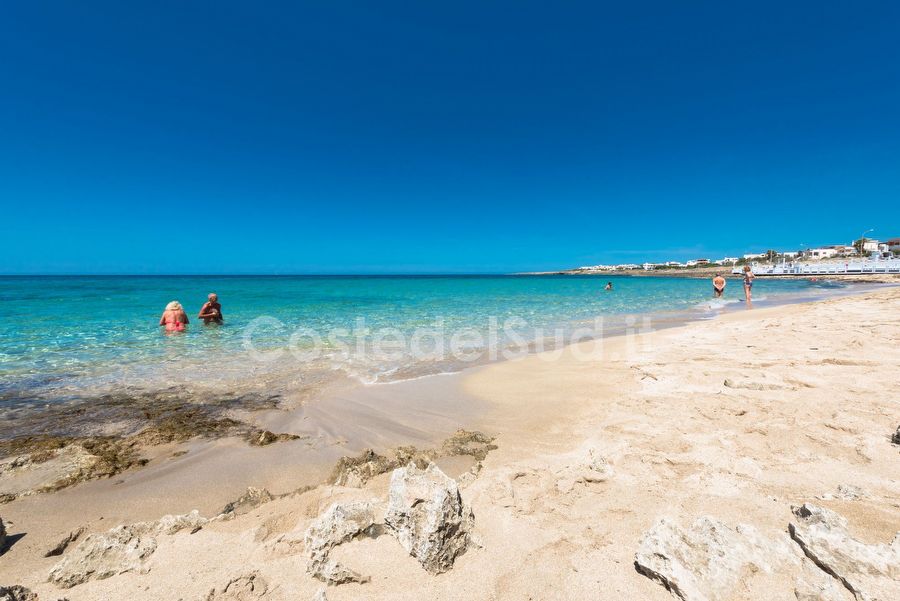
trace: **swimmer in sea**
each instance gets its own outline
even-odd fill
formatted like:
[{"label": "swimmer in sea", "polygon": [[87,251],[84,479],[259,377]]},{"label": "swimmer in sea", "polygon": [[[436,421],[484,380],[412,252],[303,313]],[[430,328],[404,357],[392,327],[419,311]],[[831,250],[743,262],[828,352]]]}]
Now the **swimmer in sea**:
[{"label": "swimmer in sea", "polygon": [[714,296],[718,298],[722,297],[726,284],[726,280],[718,272],[713,280]]},{"label": "swimmer in sea", "polygon": [[217,299],[217,295],[214,293],[208,294],[208,301],[202,307],[198,315],[199,318],[203,319],[205,325],[211,323],[222,324],[223,322],[223,316],[221,310],[221,306]]},{"label": "swimmer in sea", "polygon": [[608,282],[605,287],[606,292],[607,291],[611,291],[613,290],[613,286],[612,282]]},{"label": "swimmer in sea", "polygon": [[184,331],[186,326],[189,322],[188,318],[181,304],[177,301],[173,301],[168,303],[160,319],[159,325],[164,326],[167,333]]}]

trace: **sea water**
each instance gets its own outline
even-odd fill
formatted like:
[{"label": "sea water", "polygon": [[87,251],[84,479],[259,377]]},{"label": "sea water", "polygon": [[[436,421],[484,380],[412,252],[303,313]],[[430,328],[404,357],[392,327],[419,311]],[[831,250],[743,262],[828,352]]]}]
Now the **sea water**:
[{"label": "sea water", "polygon": [[[0,415],[115,392],[180,388],[197,391],[265,390],[284,397],[301,391],[308,397],[334,380],[343,379],[369,384],[457,370],[503,356],[487,347],[536,349],[536,341],[565,342],[573,332],[588,330],[598,337],[633,325],[635,316],[651,316],[659,322],[709,317],[732,306],[744,310],[741,282],[730,281],[724,299],[713,299],[709,279],[603,276],[283,276],[47,277],[0,277]],[[845,286],[822,281],[757,279],[753,293],[763,303],[814,299],[847,290]],[[171,300],[180,300],[192,321],[185,332],[169,336],[157,325],[163,308]],[[204,326],[195,316],[211,291],[219,294],[225,324]],[[438,353],[437,337],[443,337],[443,354]],[[607,281],[613,282],[613,291],[603,290]]]}]

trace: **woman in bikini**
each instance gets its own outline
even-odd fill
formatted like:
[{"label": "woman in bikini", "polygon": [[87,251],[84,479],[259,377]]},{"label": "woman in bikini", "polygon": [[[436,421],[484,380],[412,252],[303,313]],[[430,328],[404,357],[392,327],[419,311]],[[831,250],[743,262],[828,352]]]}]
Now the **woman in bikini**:
[{"label": "woman in bikini", "polygon": [[744,276],[743,285],[744,283],[745,296],[748,303],[751,302],[753,280],[755,276],[753,274],[749,265],[745,265],[743,270],[744,272]]},{"label": "woman in bikini", "polygon": [[186,326],[189,322],[188,318],[181,304],[177,301],[171,301],[167,306],[160,319],[159,325],[164,326],[167,333],[176,332],[183,332]]}]

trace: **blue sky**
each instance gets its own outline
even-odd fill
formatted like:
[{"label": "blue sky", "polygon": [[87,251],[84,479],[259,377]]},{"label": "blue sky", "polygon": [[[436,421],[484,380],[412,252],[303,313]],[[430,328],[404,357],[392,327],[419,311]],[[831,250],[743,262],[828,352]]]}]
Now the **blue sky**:
[{"label": "blue sky", "polygon": [[894,2],[481,2],[407,2],[8,2],[0,10],[0,273],[330,273],[497,272],[550,269],[603,262],[681,259],[848,241],[874,226],[874,237],[900,236],[900,5]]}]

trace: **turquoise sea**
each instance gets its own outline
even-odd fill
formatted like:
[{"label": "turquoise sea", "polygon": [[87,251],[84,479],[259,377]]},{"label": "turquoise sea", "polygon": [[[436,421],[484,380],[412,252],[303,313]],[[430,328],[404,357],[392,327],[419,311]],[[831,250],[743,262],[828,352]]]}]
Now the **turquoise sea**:
[{"label": "turquoise sea", "polygon": [[[730,280],[725,302],[711,302],[711,283],[705,279],[586,276],[407,276],[403,277],[289,276],[47,277],[0,277],[0,414],[113,392],[142,391],[178,387],[199,393],[221,390],[265,390],[277,395],[314,395],[316,390],[336,379],[373,383],[452,371],[494,358],[485,353],[471,359],[491,344],[492,326],[497,348],[526,346],[536,340],[563,341],[580,327],[599,335],[627,328],[630,316],[652,315],[657,323],[709,317],[723,310],[744,310],[740,281]],[[847,292],[840,284],[802,280],[758,280],[754,289],[756,304],[804,300]],[[157,325],[162,310],[171,299],[181,301],[192,320],[184,334],[165,335]],[[210,291],[218,293],[226,322],[221,326],[204,326],[194,317]],[[471,353],[464,358],[438,353],[435,332],[443,332],[446,347],[455,334],[455,348]],[[417,331],[420,335],[418,348],[410,342]],[[613,281],[613,292],[602,290],[607,281]]]}]

